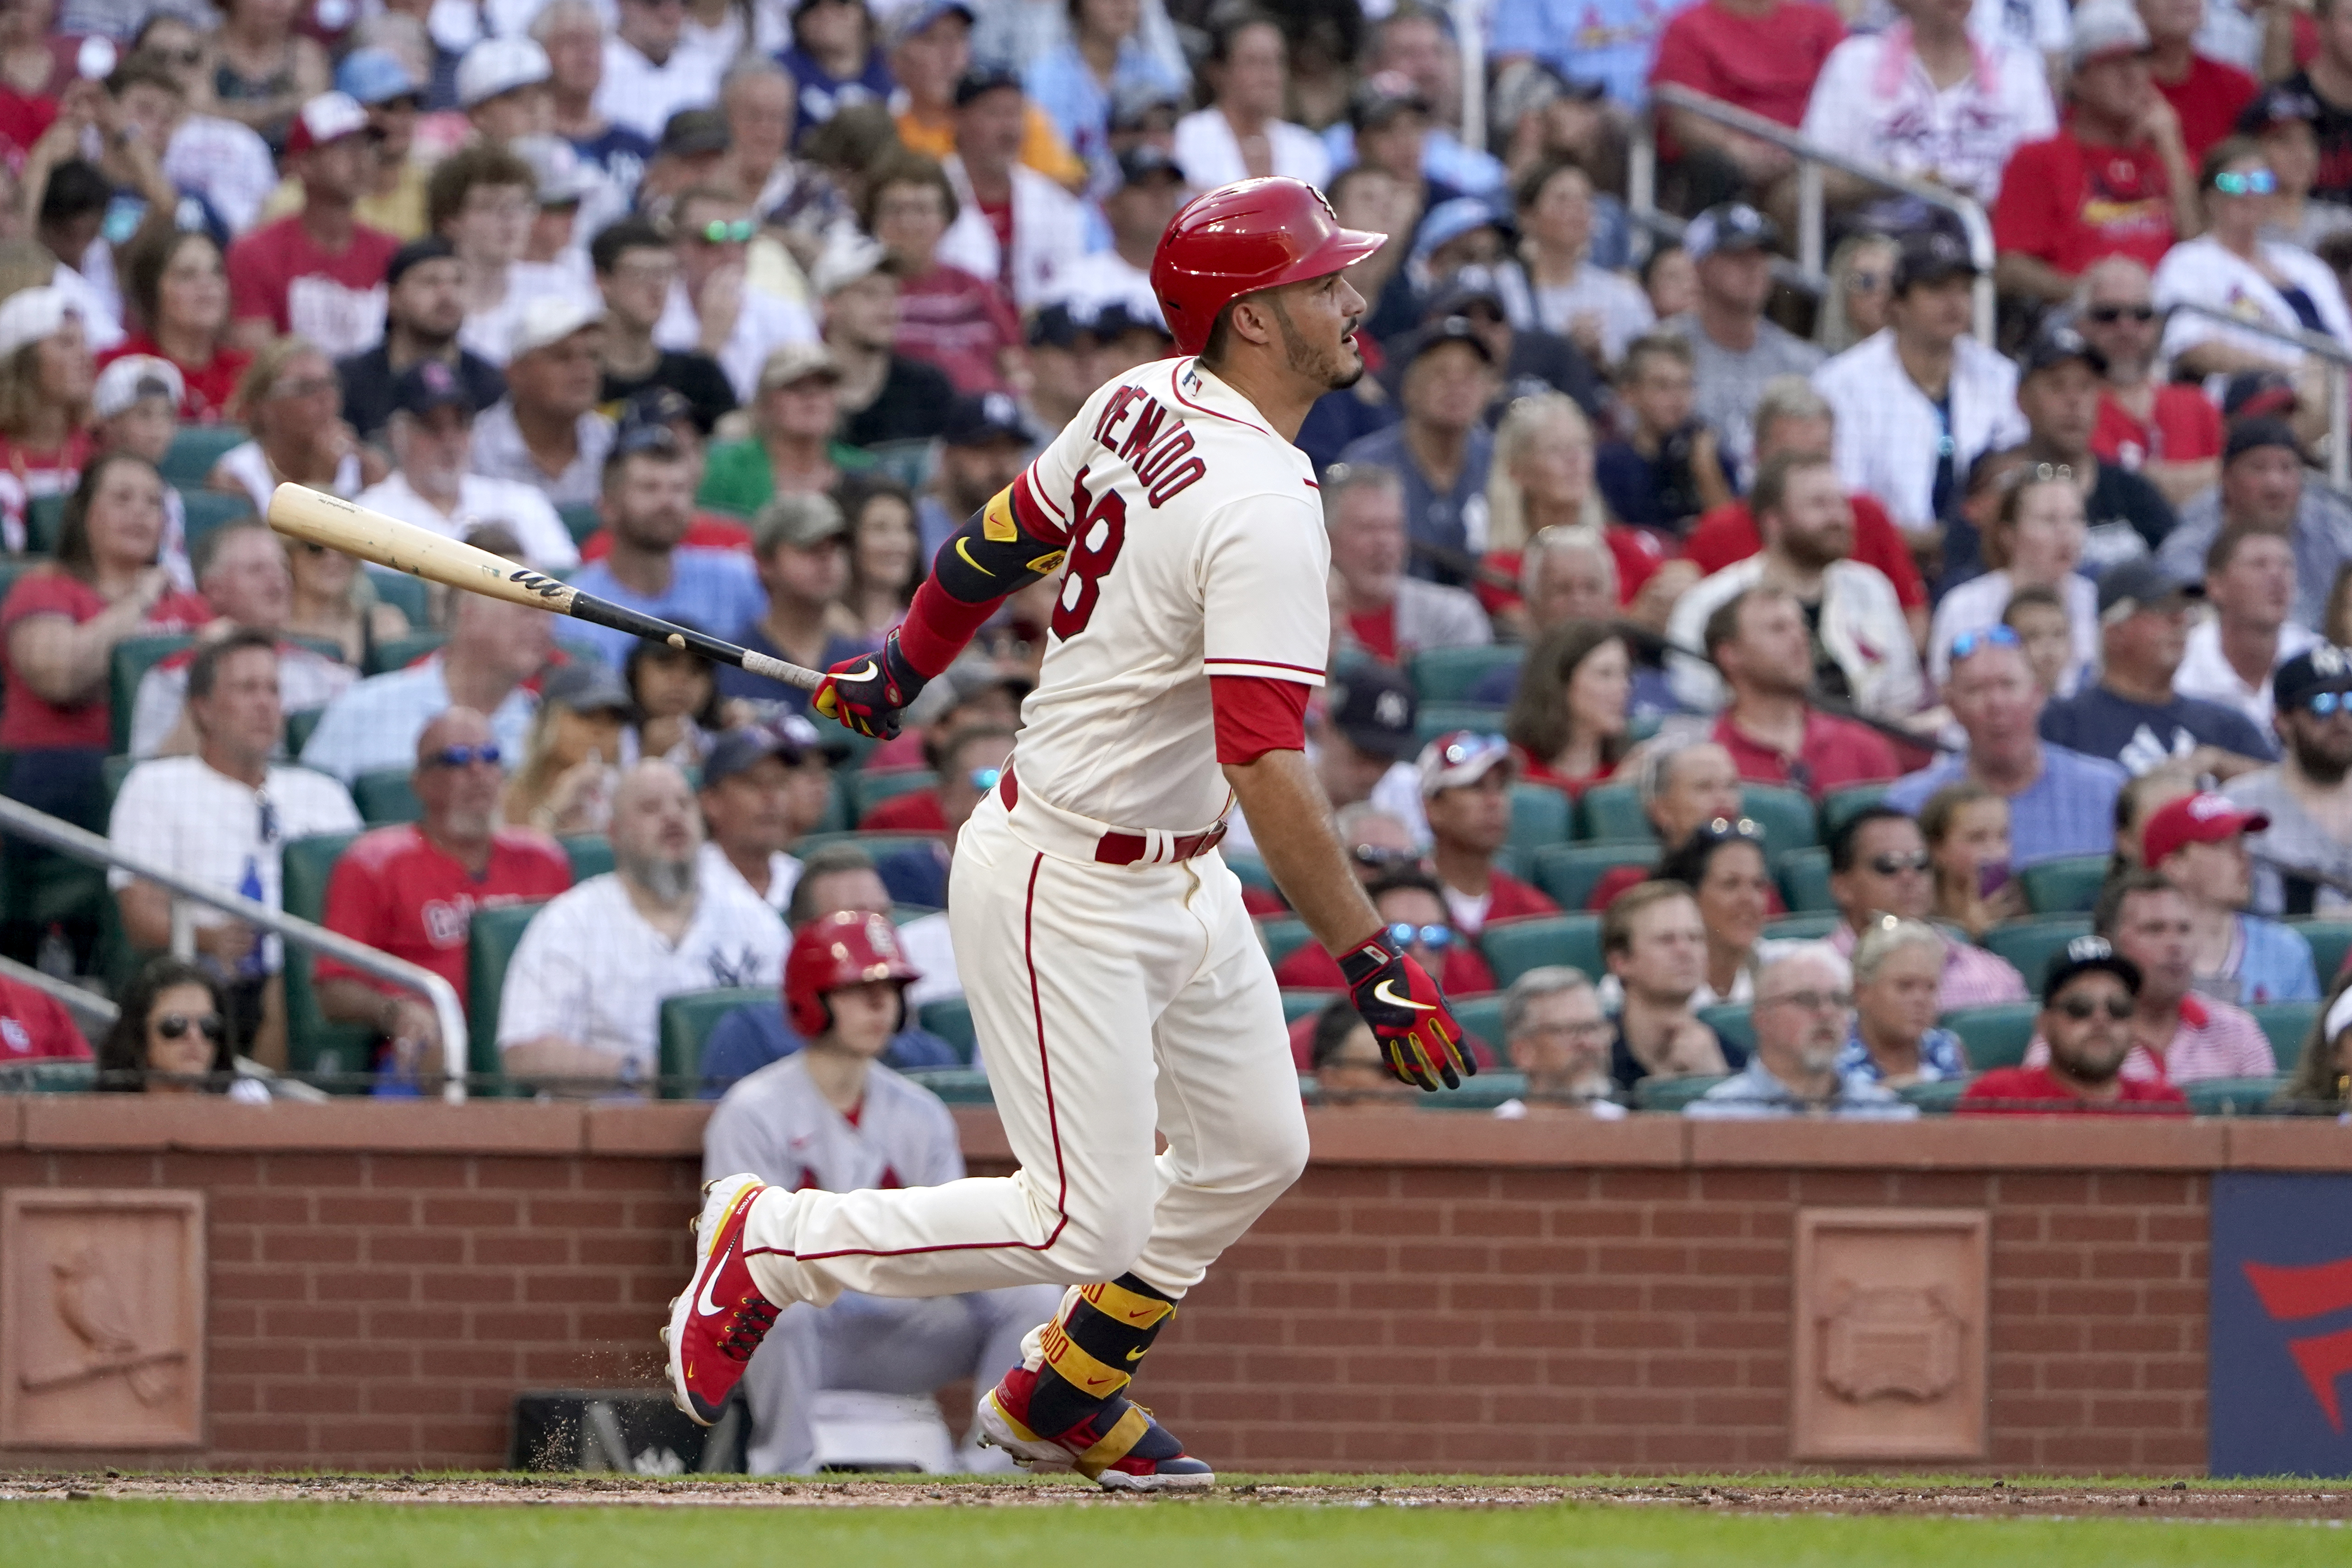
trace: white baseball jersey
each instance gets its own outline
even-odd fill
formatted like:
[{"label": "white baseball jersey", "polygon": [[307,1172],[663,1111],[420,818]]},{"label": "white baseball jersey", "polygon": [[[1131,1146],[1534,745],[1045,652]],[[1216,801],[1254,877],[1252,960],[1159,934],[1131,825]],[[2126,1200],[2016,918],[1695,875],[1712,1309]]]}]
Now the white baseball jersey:
[{"label": "white baseball jersey", "polygon": [[730,1089],[713,1113],[705,1131],[705,1174],[714,1180],[737,1172],[753,1172],[771,1185],[793,1191],[805,1187],[837,1193],[939,1185],[963,1178],[964,1167],[952,1116],[937,1096],[877,1062],[871,1066],[855,1124],[830,1103],[808,1077],[804,1052],[797,1052],[755,1071]]},{"label": "white baseball jersey", "polygon": [[1143,365],[1100,388],[1022,477],[1013,505],[1034,504],[1048,517],[1047,532],[1068,529],[1068,560],[1037,690],[1026,700],[1017,757],[1019,787],[1065,810],[1118,827],[1187,832],[1208,828],[1226,809],[1230,794],[1215,756],[1211,676],[1265,677],[1320,687],[1328,647],[1328,542],[1311,461],[1269,428],[1256,408],[1189,356]]}]

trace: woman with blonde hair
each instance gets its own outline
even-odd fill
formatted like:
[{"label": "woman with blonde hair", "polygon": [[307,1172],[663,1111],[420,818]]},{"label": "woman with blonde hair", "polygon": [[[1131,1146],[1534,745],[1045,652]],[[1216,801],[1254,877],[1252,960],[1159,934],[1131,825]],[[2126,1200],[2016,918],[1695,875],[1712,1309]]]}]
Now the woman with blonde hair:
[{"label": "woman with blonde hair", "polygon": [[1817,346],[1833,355],[1874,334],[1885,325],[1887,306],[1892,298],[1892,274],[1899,248],[1895,239],[1884,235],[1864,234],[1845,239],[1833,254],[1814,336]]},{"label": "woman with blonde hair", "polygon": [[[1549,527],[1580,526],[1601,533],[1609,519],[1595,479],[1596,440],[1591,424],[1580,405],[1564,393],[1546,392],[1517,399],[1510,405],[1496,430],[1486,489],[1487,522],[1482,563],[1494,575],[1517,581],[1528,541]],[[1482,584],[1476,591],[1491,616],[1524,619],[1519,596],[1501,588]]]},{"label": "woman with blonde hair", "polygon": [[224,453],[205,481],[208,489],[249,497],[264,517],[278,483],[291,481],[349,499],[386,476],[388,467],[370,450],[362,447],[351,425],[341,417],[341,384],[332,363],[321,351],[303,338],[289,334],[257,352],[238,386],[235,410],[254,437]]},{"label": "woman with blonde hair", "polygon": [[26,550],[26,514],[30,501],[72,492],[93,448],[89,426],[96,368],[79,312],[63,292],[47,286],[20,289],[0,303],[0,542],[9,552]]},{"label": "woman with blonde hair", "polygon": [[1981,541],[1984,560],[1992,570],[1949,591],[1937,609],[1929,636],[1929,673],[1939,687],[1949,679],[1954,640],[1968,633],[1986,634],[2000,626],[2010,598],[2019,589],[2035,586],[2050,588],[2063,595],[2074,637],[2074,657],[2061,695],[2070,695],[2096,663],[2100,621],[2095,584],[2077,572],[2087,539],[2083,491],[2073,471],[2063,465],[2040,464],[2016,469],[2005,481],[1993,520]]},{"label": "woman with blonde hair", "polygon": [[1523,780],[1553,787],[1572,795],[1612,774],[1625,753],[1633,674],[1630,648],[1615,626],[1606,622],[1570,621],[1551,629],[1529,649],[1517,692],[1506,718],[1505,731],[1519,753]]},{"label": "woman with blonde hair", "polygon": [[290,609],[284,629],[291,634],[331,640],[342,648],[344,661],[362,670],[368,669],[375,646],[406,635],[412,627],[402,609],[381,600],[356,558],[320,545],[289,539],[285,544],[291,585]]}]

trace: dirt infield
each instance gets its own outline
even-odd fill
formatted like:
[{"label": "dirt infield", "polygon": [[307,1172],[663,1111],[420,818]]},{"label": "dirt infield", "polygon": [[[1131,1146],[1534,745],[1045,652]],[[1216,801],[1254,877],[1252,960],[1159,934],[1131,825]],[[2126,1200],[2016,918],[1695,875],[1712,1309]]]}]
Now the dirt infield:
[{"label": "dirt infield", "polygon": [[0,1500],[130,1499],[224,1501],[326,1501],[723,1508],[1182,1506],[1209,1501],[1254,1506],[1503,1510],[1566,1503],[1727,1513],[2352,1521],[2352,1487],[2342,1483],[2269,1483],[1851,1479],[1666,1480],[1549,1480],[1538,1479],[1235,1477],[1207,1493],[1145,1500],[1110,1493],[1068,1479],[771,1480],[500,1474],[255,1476],[107,1473],[29,1473],[0,1477]]}]

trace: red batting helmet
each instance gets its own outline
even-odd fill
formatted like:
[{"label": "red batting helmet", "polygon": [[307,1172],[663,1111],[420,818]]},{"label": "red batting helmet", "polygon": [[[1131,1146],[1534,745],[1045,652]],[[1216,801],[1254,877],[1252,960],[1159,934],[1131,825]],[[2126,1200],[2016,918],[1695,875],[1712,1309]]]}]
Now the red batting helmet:
[{"label": "red batting helmet", "polygon": [[831,991],[875,981],[912,982],[920,975],[906,960],[888,917],[877,913],[841,910],[810,921],[796,935],[783,968],[783,1004],[791,1024],[805,1038],[813,1038],[832,1026],[825,997]]},{"label": "red batting helmet", "polygon": [[1213,190],[1189,202],[1171,223],[1159,242],[1150,268],[1150,283],[1181,353],[1196,355],[1203,350],[1218,315],[1231,301],[1254,291],[1332,274],[1376,251],[1389,237],[1342,228],[1328,199],[1319,191],[1292,177],[1277,176],[1244,180]]}]

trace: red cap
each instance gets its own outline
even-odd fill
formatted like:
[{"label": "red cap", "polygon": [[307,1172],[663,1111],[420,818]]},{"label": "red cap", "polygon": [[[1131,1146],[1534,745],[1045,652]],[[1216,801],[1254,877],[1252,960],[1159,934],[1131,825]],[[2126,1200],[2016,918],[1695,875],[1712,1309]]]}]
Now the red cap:
[{"label": "red cap", "polygon": [[290,156],[366,132],[370,124],[367,112],[354,99],[340,91],[327,91],[306,101],[295,117],[288,137],[287,153]]},{"label": "red cap", "polygon": [[2172,800],[2151,815],[2143,828],[2144,864],[2156,868],[2177,849],[2192,843],[2217,844],[2244,831],[2261,832],[2269,826],[2272,819],[2263,812],[2244,810],[2222,795],[2200,793]]}]

